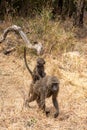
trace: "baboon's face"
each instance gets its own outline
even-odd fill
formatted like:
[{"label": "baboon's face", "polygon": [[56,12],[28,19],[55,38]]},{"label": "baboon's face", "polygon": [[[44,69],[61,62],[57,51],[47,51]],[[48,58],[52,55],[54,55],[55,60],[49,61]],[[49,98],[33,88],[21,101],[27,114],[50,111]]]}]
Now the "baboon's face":
[{"label": "baboon's face", "polygon": [[58,83],[52,83],[52,84],[51,88],[52,92],[56,92],[58,89]]}]

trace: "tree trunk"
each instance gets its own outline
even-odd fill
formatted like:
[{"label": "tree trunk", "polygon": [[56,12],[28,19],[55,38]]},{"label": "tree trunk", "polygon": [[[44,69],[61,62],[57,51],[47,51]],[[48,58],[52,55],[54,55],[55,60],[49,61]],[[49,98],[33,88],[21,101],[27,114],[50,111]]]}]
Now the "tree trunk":
[{"label": "tree trunk", "polygon": [[69,6],[69,0],[63,0],[62,12],[62,16],[61,14],[63,20],[64,20],[66,15],[68,14]]},{"label": "tree trunk", "polygon": [[4,0],[0,0],[0,21],[3,21],[4,20],[5,10],[6,12],[5,7],[6,1]]},{"label": "tree trunk", "polygon": [[72,17],[74,12],[76,11],[76,7],[74,3],[74,0],[69,0],[69,4],[68,15],[70,18]]},{"label": "tree trunk", "polygon": [[76,6],[76,13],[74,15],[74,25],[77,26],[82,27],[83,25],[84,12],[85,6],[85,0],[78,0]]}]

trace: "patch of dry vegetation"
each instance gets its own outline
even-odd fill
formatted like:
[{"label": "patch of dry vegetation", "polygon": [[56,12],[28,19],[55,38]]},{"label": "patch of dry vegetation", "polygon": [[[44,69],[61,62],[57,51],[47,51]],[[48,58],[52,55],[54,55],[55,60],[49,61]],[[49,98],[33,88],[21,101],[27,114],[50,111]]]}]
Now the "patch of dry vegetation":
[{"label": "patch of dry vegetation", "polygon": [[[87,58],[86,45],[87,38],[80,38],[75,37],[76,35],[74,28],[68,27],[67,23],[61,24],[57,21],[50,21],[50,12],[43,12],[42,17],[36,17],[36,19],[25,20],[21,19],[15,22],[22,26],[25,32],[29,31],[28,36],[32,43],[36,40],[42,42],[45,48],[45,55],[43,55],[46,61],[46,73],[49,75],[55,75],[59,78],[60,82],[60,91],[58,97],[60,112],[59,118],[55,119],[53,118],[54,108],[53,109],[51,98],[46,100],[46,105],[51,111],[50,116],[47,118],[38,108],[36,102],[33,102],[30,104],[31,108],[27,109],[23,105],[26,98],[28,94],[29,86],[31,79],[30,75],[27,70],[24,63],[23,56],[23,48],[24,44],[22,40],[17,36],[13,34],[10,34],[7,39],[4,43],[0,45],[0,130],[45,130],[43,129],[50,130],[86,130],[87,128],[87,64],[86,60]],[[35,63],[37,56],[32,53],[28,52],[28,56],[27,57],[30,68],[33,69],[35,65]],[[8,55],[4,55],[2,50],[6,49],[10,45],[16,46],[16,51]],[[12,23],[0,25],[0,33],[2,33],[2,30]]]},{"label": "patch of dry vegetation", "polygon": [[[36,17],[31,19],[29,18],[24,19],[20,17],[21,18],[17,17],[13,19],[9,22],[9,21],[5,23],[0,25],[0,33],[2,33],[5,28],[13,24],[15,24],[22,27],[22,28],[29,38],[32,44],[34,41],[38,41],[40,42],[44,45],[45,53],[46,54],[59,55],[57,54],[64,53],[70,51],[78,51],[82,53],[86,53],[87,51],[87,46],[86,41],[87,41],[86,37],[87,31],[86,26],[82,29],[80,29],[74,28],[71,21],[67,19],[66,21],[62,21],[58,19],[54,20],[51,20],[51,9],[50,11],[45,9],[44,8],[40,16],[37,15]],[[23,52],[23,41],[20,39],[21,38],[15,35],[11,36],[9,36],[12,42],[18,41],[18,50],[19,54]],[[31,50],[31,52],[35,54],[35,52],[32,52]],[[87,21],[86,19],[85,22]],[[14,39],[15,37],[15,41]]]},{"label": "patch of dry vegetation", "polygon": [[[23,106],[24,101],[27,96],[31,79],[30,75],[28,73],[24,64],[23,58],[16,57],[9,55],[10,56],[5,56],[2,54],[0,54],[1,59],[0,60],[0,85],[1,83],[0,92],[0,99],[1,97],[0,104],[0,129],[5,130],[3,129],[10,130],[12,129],[17,130],[21,129],[23,130],[27,129],[31,130],[35,129],[36,130],[40,129],[41,130],[45,130],[43,129],[50,130],[55,130],[59,128],[61,130],[67,129],[67,130],[71,129],[71,130],[75,129],[75,130],[79,129],[80,130],[86,130],[87,116],[86,112],[87,110],[87,71],[85,57],[81,57],[78,59],[81,63],[82,65],[77,68],[77,63],[75,66],[75,62],[77,55],[74,56],[73,59],[67,53],[63,55],[62,55],[61,59],[55,58],[55,59],[51,56],[45,58],[46,62],[46,73],[50,75],[52,74],[57,76],[60,80],[60,90],[58,98],[60,109],[60,114],[58,118],[57,119],[53,119],[54,107],[53,109],[51,98],[46,100],[47,107],[52,110],[51,111],[50,115],[48,118],[40,111],[39,110],[36,103],[34,102],[31,103],[31,108],[27,109]],[[35,60],[33,60],[29,57],[28,56],[29,62],[29,64],[32,69],[35,65]],[[68,55],[66,61],[65,56],[65,55]],[[64,63],[68,60],[67,64]],[[82,69],[82,71],[79,71],[79,69]],[[69,63],[72,64],[72,65],[69,65]],[[6,60],[8,60],[7,64]],[[83,70],[82,68],[84,65]],[[74,67],[73,69],[73,63]]]}]

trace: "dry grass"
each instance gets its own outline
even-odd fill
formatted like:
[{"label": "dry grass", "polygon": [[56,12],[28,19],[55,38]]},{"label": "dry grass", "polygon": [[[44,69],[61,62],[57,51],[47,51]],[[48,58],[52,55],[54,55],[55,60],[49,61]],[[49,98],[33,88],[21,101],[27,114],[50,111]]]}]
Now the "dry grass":
[{"label": "dry grass", "polygon": [[[0,100],[0,130],[45,130],[43,129],[50,130],[86,130],[87,128],[87,64],[86,60],[87,58],[86,45],[87,38],[81,39],[76,38],[74,32],[73,27],[71,32],[67,27],[67,23],[63,26],[58,22],[50,21],[49,15],[45,11],[45,16],[41,18],[37,17],[36,19],[28,20],[22,22],[18,21],[21,26],[23,27],[25,32],[29,31],[28,37],[32,42],[37,40],[42,42],[44,46],[47,55],[44,56],[46,61],[46,73],[49,75],[55,75],[59,78],[60,82],[60,91],[58,97],[60,113],[59,117],[55,119],[53,117],[54,109],[52,103],[51,98],[46,100],[47,108],[51,110],[49,117],[46,117],[38,108],[36,102],[33,102],[30,104],[31,108],[27,109],[23,106],[23,104],[28,94],[29,86],[31,79],[30,75],[27,70],[24,64],[23,55],[23,41],[18,37],[14,36],[14,34],[10,34],[7,39],[4,43],[0,45]],[[6,56],[1,52],[8,46],[8,42],[9,43],[17,47],[16,51]],[[29,53],[27,58],[30,66],[32,70],[35,65],[36,57],[38,56]],[[0,26],[0,33],[9,25],[12,23],[8,23]],[[47,21],[43,21],[45,17]]]},{"label": "dry grass", "polygon": [[[0,85],[1,83],[0,92],[0,99],[1,97],[0,104],[0,129],[3,130],[27,130],[25,129],[34,130],[32,129],[39,130],[45,130],[43,129],[50,130],[58,130],[56,129],[65,130],[74,130],[72,129],[79,130],[86,130],[87,118],[87,113],[86,115],[87,109],[87,71],[85,57],[81,57],[81,59],[77,59],[81,62],[82,65],[77,68],[77,63],[76,66],[74,63],[74,59],[71,61],[72,60],[70,56],[66,57],[69,62],[66,65],[64,55],[61,57],[61,61],[56,58],[55,59],[51,56],[45,58],[46,62],[46,73],[50,75],[51,74],[58,76],[60,80],[60,90],[58,98],[59,103],[60,113],[59,117],[56,119],[53,118],[54,108],[53,109],[51,98],[46,100],[47,107],[51,110],[50,116],[47,118],[38,108],[36,102],[32,102],[31,104],[31,108],[27,109],[23,106],[24,101],[27,96],[30,82],[31,82],[31,78],[27,71],[25,66],[24,63],[23,58],[19,58],[11,55],[7,56],[0,54]],[[29,56],[28,58],[29,60],[29,64],[32,69],[35,65],[35,57],[34,60],[32,60]],[[71,64],[72,61],[72,65],[68,65],[69,63]],[[75,66],[73,69],[73,63]],[[83,68],[82,70],[82,66],[84,66]],[[81,69],[81,71],[78,70]]]}]

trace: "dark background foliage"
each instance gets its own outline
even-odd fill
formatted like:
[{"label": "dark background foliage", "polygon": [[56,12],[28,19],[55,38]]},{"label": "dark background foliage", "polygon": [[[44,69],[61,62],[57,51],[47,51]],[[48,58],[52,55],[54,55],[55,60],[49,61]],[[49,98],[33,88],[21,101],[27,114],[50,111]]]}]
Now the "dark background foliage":
[{"label": "dark background foliage", "polygon": [[29,17],[33,17],[37,14],[41,15],[40,14],[43,8],[48,8],[52,10],[52,19],[54,19],[59,16],[60,16],[61,19],[64,20],[67,18],[65,17],[73,18],[73,25],[77,26],[81,26],[83,25],[84,11],[87,10],[87,6],[85,6],[87,2],[85,1],[87,0],[0,0],[0,20],[4,20],[5,15],[7,15],[8,17],[9,13],[12,17],[16,16]]}]

